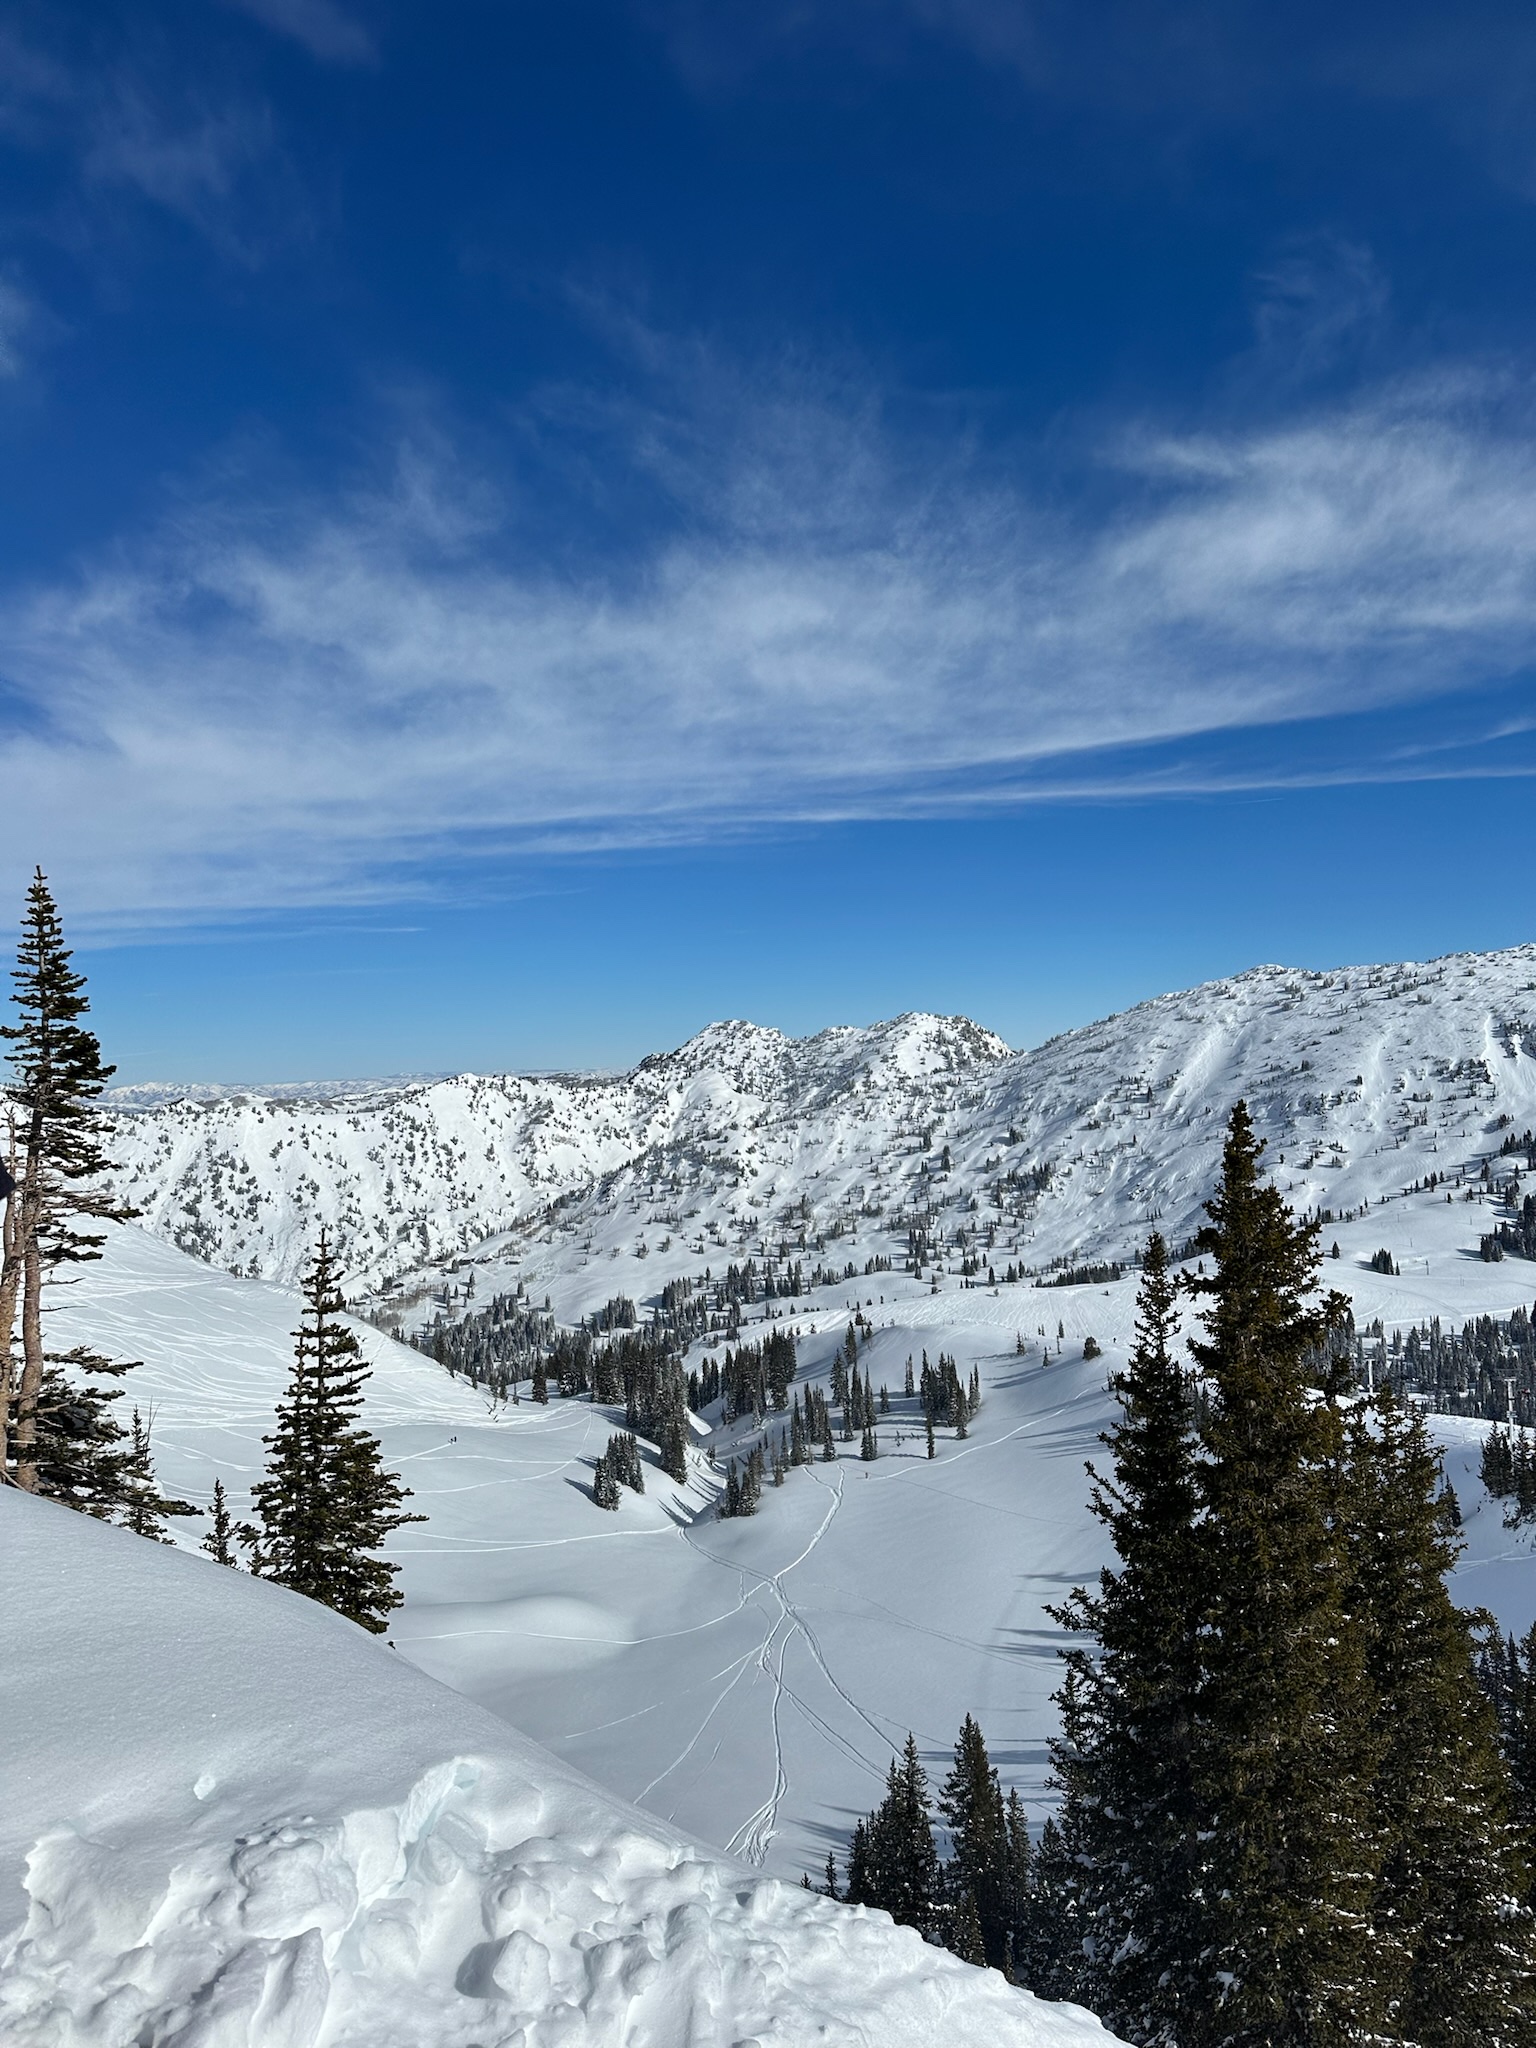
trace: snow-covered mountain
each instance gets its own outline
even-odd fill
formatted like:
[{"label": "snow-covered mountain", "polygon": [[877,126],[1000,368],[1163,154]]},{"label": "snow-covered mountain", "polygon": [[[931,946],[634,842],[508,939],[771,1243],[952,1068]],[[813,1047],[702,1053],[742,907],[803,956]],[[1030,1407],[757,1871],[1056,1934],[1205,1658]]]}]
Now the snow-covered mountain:
[{"label": "snow-covered mountain", "polygon": [[322,1221],[332,1228],[357,1288],[377,1294],[478,1251],[572,1303],[624,1290],[643,1300],[669,1278],[750,1255],[837,1272],[888,1256],[899,1269],[911,1250],[948,1271],[968,1256],[996,1272],[1126,1256],[1155,1220],[1175,1242],[1197,1223],[1232,1100],[1246,1095],[1292,1203],[1340,1211],[1378,1200],[1427,1175],[1475,1170],[1507,1129],[1536,1124],[1536,946],[1429,962],[1315,972],[1269,966],[1154,1000],[1021,1053],[971,1022],[913,1013],[867,1029],[835,1028],[800,1041],[742,1022],[723,1023],[619,1076],[472,1076],[309,1099],[248,1094],[121,1106],[115,1138],[124,1187],[154,1231],[230,1272],[292,1279]]},{"label": "snow-covered mountain", "polygon": [[7,1489],[0,1497],[0,1536],[12,1584],[31,1592],[14,1603],[0,1695],[5,1726],[26,1736],[0,1806],[0,2033],[13,2048],[119,2048],[152,2042],[204,2048],[465,2048],[494,2041],[529,2048],[804,2048],[831,2041],[876,2048],[1108,2048],[1112,2038],[1080,2008],[1044,2004],[865,1909],[844,1907],[706,1852],[594,1785],[500,1721],[423,1676],[376,1639],[301,1597]]}]

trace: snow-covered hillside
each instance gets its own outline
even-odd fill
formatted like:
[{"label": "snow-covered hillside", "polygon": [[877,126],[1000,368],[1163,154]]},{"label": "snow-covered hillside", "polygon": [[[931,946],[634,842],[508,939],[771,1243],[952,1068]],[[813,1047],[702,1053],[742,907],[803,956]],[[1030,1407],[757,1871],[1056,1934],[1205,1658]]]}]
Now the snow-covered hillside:
[{"label": "snow-covered hillside", "polygon": [[[409,1659],[542,1742],[620,1795],[755,1866],[792,1880],[845,1850],[854,1820],[877,1800],[889,1759],[912,1729],[929,1772],[941,1776],[963,1714],[977,1715],[1006,1785],[1019,1788],[1036,1823],[1052,1803],[1046,1761],[1061,1636],[1047,1609],[1105,1561],[1102,1533],[1088,1515],[1084,1467],[1111,1415],[1105,1378],[1126,1354],[1136,1280],[1057,1288],[966,1288],[887,1273],[860,1285],[871,1332],[860,1353],[873,1384],[892,1389],[874,1464],[843,1443],[834,1462],[794,1470],[751,1520],[716,1520],[723,1460],[752,1426],[750,1415],[701,1436],[687,1486],[674,1486],[646,1448],[646,1493],[606,1516],[591,1504],[592,1465],[622,1415],[578,1399],[514,1405],[487,1400],[424,1356],[366,1327],[370,1419],[428,1519],[396,1539],[406,1603],[390,1634]],[[106,1259],[65,1292],[53,1325],[61,1346],[80,1340],[143,1363],[126,1384],[153,1417],[156,1466],[172,1491],[205,1504],[219,1476],[242,1513],[289,1362],[299,1303],[277,1284],[230,1278],[132,1227],[113,1232]],[[1521,1258],[1487,1266],[1475,1254],[1482,1208],[1424,1193],[1332,1230],[1342,1251],[1325,1276],[1351,1293],[1361,1327],[1508,1313],[1536,1297],[1536,1266]],[[1536,1618],[1531,1532],[1509,1534],[1473,1479],[1457,1472],[1473,1543],[1458,1583],[1470,1605],[1489,1600],[1522,1633]],[[905,1360],[946,1352],[979,1374],[984,1401],[964,1441],[943,1427],[928,1461],[917,1403],[902,1396]],[[833,1299],[787,1320],[800,1334],[798,1387],[822,1385],[851,1311]],[[1458,1459],[1478,1427],[1436,1421]],[[1385,1239],[1399,1270],[1383,1275],[1367,1263]],[[196,1545],[196,1523],[176,1525],[177,1540]],[[764,1329],[760,1304],[743,1333]],[[1105,1355],[1083,1359],[1090,1334]]]},{"label": "snow-covered hillside", "polygon": [[314,2048],[745,2048],[840,2043],[878,2048],[1090,2048],[1111,2038],[1077,2008],[1044,2005],[872,1913],[837,1905],[715,1858],[589,1783],[499,1721],[421,1675],[384,1645],[304,1599],[8,1490],[0,1494],[0,1534],[10,1594],[0,1713],[11,1736],[0,1814],[0,2034],[12,2048]]},{"label": "snow-covered hillside", "polygon": [[418,1293],[466,1253],[486,1259],[496,1285],[514,1273],[569,1313],[623,1291],[643,1302],[667,1280],[746,1257],[780,1257],[838,1273],[918,1248],[928,1270],[951,1271],[968,1256],[997,1272],[1127,1256],[1155,1220],[1176,1243],[1197,1222],[1232,1099],[1246,1094],[1294,1205],[1343,1211],[1394,1193],[1425,1175],[1475,1171],[1506,1128],[1536,1124],[1536,946],[1507,952],[1313,974],[1270,966],[1154,1001],[1021,1054],[966,1020],[910,1015],[867,1030],[833,1029],[799,1042],[745,1023],[720,1024],[621,1077],[471,1077],[312,1102],[247,1096],[170,1102],[121,1116],[114,1138],[124,1185],[155,1232],[231,1272],[293,1278],[321,1221],[334,1228],[354,1287],[377,1297],[414,1281]]}]

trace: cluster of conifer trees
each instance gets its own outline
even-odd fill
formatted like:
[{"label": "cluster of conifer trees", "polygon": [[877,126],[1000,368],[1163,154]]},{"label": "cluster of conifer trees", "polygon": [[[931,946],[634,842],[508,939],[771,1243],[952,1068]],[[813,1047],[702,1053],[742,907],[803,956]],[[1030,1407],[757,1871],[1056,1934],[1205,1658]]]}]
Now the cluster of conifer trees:
[{"label": "cluster of conifer trees", "polygon": [[[1297,1222],[1260,1174],[1261,1148],[1239,1103],[1198,1248],[1214,1269],[1187,1284],[1205,1301],[1204,1335],[1191,1346],[1202,1399],[1174,1354],[1177,1294],[1161,1239],[1148,1244],[1134,1351],[1114,1385],[1121,1417],[1107,1439],[1113,1468],[1094,1482],[1093,1507],[1113,1538],[1118,1563],[1058,1614],[1082,1639],[1068,1654],[1055,1771],[1063,1794],[1055,1868],[1036,1889],[1036,1923],[1047,1965],[1033,1988],[1083,2000],[1130,2042],[1197,2048],[1362,2048],[1368,2043],[1513,2045],[1533,2038],[1533,1949],[1527,1860],[1494,1711],[1476,1681],[1473,1629],[1445,1588],[1455,1543],[1441,1504],[1438,1465],[1420,1419],[1386,1393],[1370,1403],[1352,1393],[1327,1338],[1343,1311],[1340,1296],[1317,1297],[1317,1224]],[[1341,1370],[1313,1386],[1308,1361],[1333,1356]]]},{"label": "cluster of conifer trees", "polygon": [[970,1962],[999,1969],[1013,1981],[1029,1983],[1046,1967],[1040,1936],[1053,1932],[1053,1919],[1040,1913],[1041,1851],[1031,1844],[1026,1818],[1016,1789],[1004,1796],[978,1724],[968,1714],[955,1743],[952,1766],[940,1786],[936,1808],[947,1838],[949,1858],[940,1859],[927,1779],[912,1735],[889,1767],[884,1800],[856,1825],[841,1883],[835,1858],[829,1853],[822,1889],[828,1896],[881,1909]]},{"label": "cluster of conifer trees", "polygon": [[[1191,1367],[1175,1357],[1178,1289],[1160,1237],[1146,1247],[1135,1347],[1113,1386],[1121,1409],[1091,1501],[1113,1540],[1118,1562],[1056,1612],[1072,1632],[1053,1759],[1062,1808],[1031,1845],[1016,1798],[1004,1802],[977,1726],[968,1718],[938,1802],[951,1850],[941,1864],[915,1743],[891,1767],[884,1802],[856,1828],[843,1886],[829,1857],[827,1890],[886,1909],[970,1959],[1000,1966],[1044,1996],[1080,2000],[1138,2048],[1510,2048],[1536,2040],[1536,1958],[1529,1859],[1536,1825],[1536,1638],[1479,1637],[1446,1591],[1457,1519],[1421,1420],[1387,1390],[1368,1400],[1352,1384],[1343,1297],[1318,1295],[1317,1222],[1297,1222],[1260,1174],[1261,1148],[1239,1103],[1197,1251],[1211,1264],[1184,1283],[1207,1305]],[[1520,1467],[1520,1450],[1496,1431],[1484,1474],[1496,1485]]]},{"label": "cluster of conifer trees", "polygon": [[1485,1437],[1481,1451],[1480,1476],[1491,1497],[1511,1502],[1504,1518],[1510,1528],[1536,1518],[1536,1463],[1528,1433],[1522,1428],[1511,1431],[1496,1426]]},{"label": "cluster of conifer trees", "polygon": [[627,1430],[613,1433],[597,1464],[594,1476],[593,1497],[599,1507],[615,1511],[620,1505],[620,1488],[626,1486],[641,1496],[645,1490],[642,1464],[636,1436]]}]

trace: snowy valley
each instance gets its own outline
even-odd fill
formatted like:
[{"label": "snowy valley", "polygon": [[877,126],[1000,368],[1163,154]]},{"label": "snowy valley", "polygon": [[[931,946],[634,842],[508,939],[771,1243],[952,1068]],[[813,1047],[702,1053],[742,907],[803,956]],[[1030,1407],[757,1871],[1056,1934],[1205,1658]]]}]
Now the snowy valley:
[{"label": "snowy valley", "polygon": [[[8,1817],[5,1854],[26,1867],[26,1915],[3,1992],[17,2041],[470,2043],[995,2042],[1054,2048],[1105,2037],[1083,2015],[1031,2003],[871,1915],[841,1916],[797,1889],[846,1845],[910,1729],[932,1777],[969,1712],[1037,1824],[1054,1803],[1047,1758],[1063,1633],[1049,1611],[1107,1559],[1083,1470],[1112,1414],[1106,1381],[1131,1342],[1137,1250],[1153,1221],[1180,1246],[1211,1188],[1230,1101],[1246,1093],[1290,1202],[1329,1211],[1327,1280],[1347,1291],[1376,1358],[1411,1330],[1530,1309],[1536,1263],[1480,1255],[1529,1163],[1510,1143],[1536,1121],[1536,950],[1314,976],[1268,968],[1154,1002],[1021,1055],[968,1022],[915,1016],[802,1041],[725,1024],[621,1077],[477,1080],[117,1102],[112,1140],[142,1221],[111,1229],[104,1259],[59,1292],[55,1337],[131,1359],[163,1486],[205,1508],[217,1478],[243,1515],[291,1355],[296,1273],[319,1223],[333,1227],[355,1278],[371,1423],[426,1519],[394,1539],[406,1601],[381,1645],[283,1593],[5,1494],[0,1533],[61,1587],[8,1676],[10,1722],[48,1723],[58,1709],[38,1674],[79,1664],[66,1639],[116,1627],[129,1688],[122,1785],[71,1814],[40,1796]],[[720,1517],[727,1468],[780,1419],[701,1402],[680,1482],[642,1442],[645,1489],[598,1513],[593,1468],[624,1409],[552,1389],[546,1404],[453,1376],[420,1344],[502,1293],[570,1328],[623,1297],[643,1324],[682,1280],[712,1305],[682,1344],[689,1372],[775,1330],[796,1337],[795,1397],[827,1386],[855,1315],[858,1367],[881,1399],[872,1458],[854,1441],[789,1472],[750,1518]],[[1510,1529],[1476,1473],[1485,1423],[1449,1414],[1434,1425],[1466,1521],[1455,1594],[1522,1633],[1536,1618],[1531,1529]],[[945,1354],[981,1391],[968,1429],[939,1428],[931,1457],[906,1369]],[[174,1740],[160,1744],[155,1670],[175,1670]],[[130,1853],[124,1815],[135,1800],[154,1817],[153,1840]],[[82,1715],[117,1716],[118,1703],[77,1673]],[[521,2036],[494,2031],[515,1996],[537,2015]],[[425,1983],[450,2017],[428,2028],[412,2000]],[[563,1931],[547,1941],[526,1916],[535,1895]],[[204,1525],[181,1519],[173,1541],[195,1551]],[[60,1752],[95,1736],[61,1723]],[[595,1927],[577,1971],[570,1934]]]}]

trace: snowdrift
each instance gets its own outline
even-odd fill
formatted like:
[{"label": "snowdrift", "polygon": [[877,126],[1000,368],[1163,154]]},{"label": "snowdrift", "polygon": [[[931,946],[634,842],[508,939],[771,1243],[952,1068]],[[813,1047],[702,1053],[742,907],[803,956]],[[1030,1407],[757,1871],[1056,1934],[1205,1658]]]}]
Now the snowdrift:
[{"label": "snowdrift", "polygon": [[7,1760],[0,1804],[0,2038],[25,2048],[617,2048],[784,2048],[803,2043],[960,2048],[1109,2048],[1111,2036],[1079,2009],[1045,2004],[926,1945],[882,1915],[842,1907],[713,1857],[587,1782],[504,1724],[412,1669],[387,1646],[298,1597],[7,1490],[0,1505],[10,1629],[0,1687]]}]

